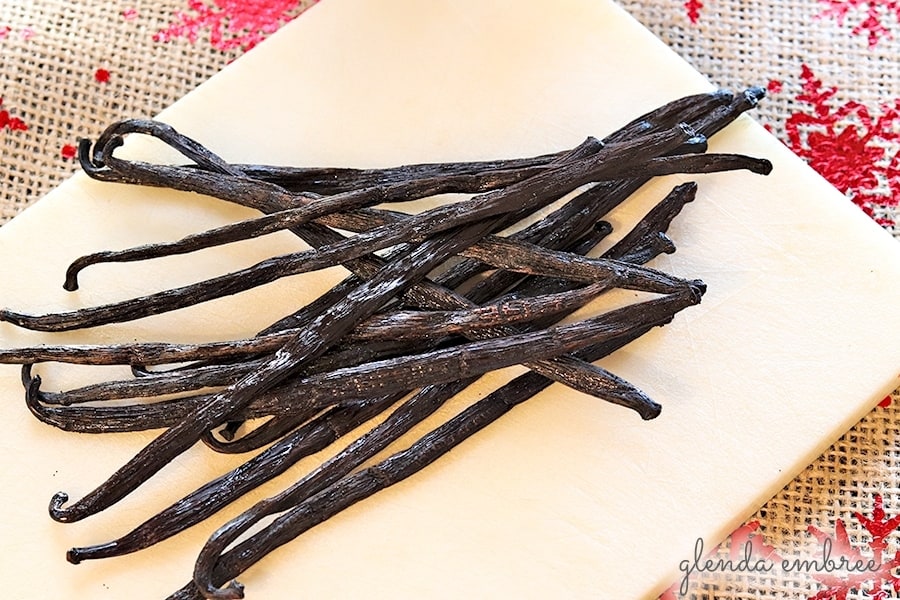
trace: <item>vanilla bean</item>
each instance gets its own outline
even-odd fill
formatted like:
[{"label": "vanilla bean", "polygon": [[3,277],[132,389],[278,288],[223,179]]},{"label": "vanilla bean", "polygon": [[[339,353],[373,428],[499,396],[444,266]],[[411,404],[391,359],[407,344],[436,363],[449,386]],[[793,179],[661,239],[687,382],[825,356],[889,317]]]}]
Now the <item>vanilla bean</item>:
[{"label": "vanilla bean", "polygon": [[[348,335],[348,342],[364,341],[411,340],[456,334],[507,324],[524,323],[548,313],[554,314],[570,310],[590,300],[585,294],[550,294],[550,295],[504,300],[466,310],[423,311],[405,310],[377,314],[364,321]],[[0,364],[19,364],[51,361],[95,365],[138,364],[146,366],[202,359],[227,358],[273,352],[283,345],[295,331],[286,330],[280,333],[232,341],[191,344],[137,343],[96,346],[43,346],[7,349],[0,349]],[[218,381],[199,380],[193,389],[206,385],[219,385]],[[83,399],[58,403],[70,404],[75,401],[89,401],[91,392],[84,388]],[[175,393],[183,389],[174,388],[161,393]],[[108,399],[101,394],[94,399]]]},{"label": "vanilla bean", "polygon": [[[375,186],[381,186],[421,179],[543,165],[561,159],[567,152],[552,153],[525,159],[408,165],[383,169],[318,168],[260,165],[230,165],[201,145],[168,125],[157,121],[133,119],[114,123],[104,131],[93,146],[85,139],[81,145],[81,161],[85,171],[95,178],[124,183],[120,176],[108,168],[105,160],[123,141],[123,136],[134,133],[153,136],[197,163],[188,167],[208,170],[265,181],[293,191],[325,195],[338,194]],[[617,142],[653,129],[670,128],[681,122],[690,122],[716,108],[733,102],[734,95],[724,89],[675,99],[638,117],[605,138],[604,143]],[[146,185],[157,185],[158,181],[131,181]]]},{"label": "vanilla bean", "polygon": [[286,383],[285,388],[314,405],[324,408],[338,402],[385,395],[398,391],[410,390],[431,383],[444,383],[475,376],[516,364],[535,362],[574,351],[586,345],[595,344],[606,337],[618,335],[629,327],[660,324],[669,320],[674,313],[700,301],[700,288],[691,285],[680,292],[615,309],[597,316],[541,330],[464,343],[448,348],[345,368],[292,380]]},{"label": "vanilla bean", "polygon": [[[170,427],[199,409],[213,398],[213,394],[200,394],[186,397],[138,404],[105,406],[63,405],[48,404],[40,387],[42,382],[40,376],[31,376],[30,365],[23,365],[23,382],[26,392],[26,405],[34,416],[41,422],[66,431],[91,434],[142,431]],[[273,410],[260,397],[237,414],[242,420],[272,416]],[[304,409],[307,420],[318,413],[319,409],[291,406],[291,414],[297,418]]]},{"label": "vanilla bean", "polygon": [[[214,512],[250,488],[288,468],[291,455],[296,455],[296,433],[243,465],[233,472],[209,484],[118,540],[93,547],[71,549],[67,555],[71,562],[111,556],[134,551],[164,539]],[[301,486],[306,495],[332,483],[366,460],[440,407],[446,399],[468,386],[475,379],[454,374],[445,383],[449,389],[431,384],[414,396],[385,421],[302,481]],[[605,343],[626,337],[636,328],[642,330],[664,323],[685,306],[699,301],[699,293],[695,290],[679,298],[661,298],[608,313],[597,320],[607,322],[602,332]],[[645,403],[649,400],[635,389],[610,375],[609,395],[623,404]],[[183,507],[187,504],[197,508],[188,517]],[[566,329],[576,330],[577,326],[561,326],[559,330]],[[529,341],[529,345],[543,349],[545,344],[534,344]],[[622,321],[620,326],[610,327],[614,321]],[[591,338],[591,344],[597,344],[597,338]]]},{"label": "vanilla bean", "polygon": [[67,552],[67,560],[75,564],[85,560],[105,558],[127,554],[152,546],[206,519],[251,490],[283,473],[301,459],[323,449],[341,437],[380,413],[400,398],[386,397],[365,402],[335,407],[298,428],[263,452],[225,474],[209,482],[124,535],[112,541],[87,547],[73,548]]},{"label": "vanilla bean", "polygon": [[158,436],[101,485],[78,501],[64,508],[69,496],[62,492],[55,494],[50,503],[50,516],[58,521],[69,522],[79,520],[112,505],[135,489],[169,462],[195,443],[207,431],[216,427],[251,402],[255,395],[272,387],[286,378],[309,360],[323,353],[347,332],[360,319],[369,316],[387,299],[454,253],[490,231],[491,222],[448,232],[422,244],[404,256],[392,262],[375,277],[365,282],[323,314],[277,352],[275,357],[258,370],[216,396],[199,410]]},{"label": "vanilla bean", "polygon": [[[239,439],[223,443],[208,435],[203,439],[209,446],[220,452],[244,453],[259,448],[280,438],[295,427],[300,420],[291,416],[280,419],[275,419]],[[597,383],[603,385],[606,381],[601,370],[592,365],[567,365],[568,370],[576,366],[575,372],[558,371],[557,366],[571,361],[564,357],[558,357],[553,361],[556,365],[528,363],[528,366],[592,395],[602,395],[602,391],[596,387]],[[471,302],[458,295],[431,285],[422,289],[427,295],[418,297],[416,301],[440,308],[448,306],[466,306]],[[541,241],[556,246],[571,241],[555,233],[561,231],[569,232],[569,237],[577,241],[582,228],[574,227],[568,222],[566,226],[552,230]],[[631,405],[645,418],[651,418],[658,413],[658,406],[647,399]],[[493,275],[483,283],[489,284],[493,281],[495,285],[482,287],[486,297],[501,292],[507,285],[498,282],[497,276],[506,274],[502,272]],[[692,198],[694,188],[689,185],[677,187],[670,195],[681,199],[682,204]],[[608,232],[608,227],[590,228],[589,244],[579,252],[586,253],[595,243],[594,236]],[[578,221],[592,215],[581,210],[569,214],[570,221]],[[571,291],[576,286],[568,285],[559,285],[560,290]],[[667,221],[657,223],[663,230],[669,225]],[[670,211],[668,215],[669,221],[676,213]],[[438,293],[433,298],[427,293]],[[568,376],[564,379],[559,377],[564,374]],[[412,289],[407,294],[413,294]],[[637,238],[630,238],[637,242]]]},{"label": "vanilla bean", "polygon": [[[569,360],[563,357],[554,358],[555,365],[546,365],[541,362],[530,362],[525,365],[585,393],[597,395],[596,383],[605,384],[604,376],[593,365],[569,363],[563,371],[557,368]],[[299,418],[289,416],[279,419],[273,419],[242,438],[224,444],[207,435],[204,441],[218,451],[241,453],[250,451],[270,443],[284,435],[300,422]],[[472,303],[458,295],[432,285],[421,288],[425,295],[415,297],[414,301],[438,308],[462,306],[468,306]],[[664,205],[681,205],[693,198],[695,187],[689,184],[675,188],[663,202]],[[486,297],[502,292],[505,287],[502,277],[508,273],[498,272],[485,280],[481,290]],[[665,229],[678,211],[670,210],[664,211],[658,210],[647,217],[654,219],[654,224]],[[542,239],[552,245],[558,245],[567,242],[566,238],[549,233]],[[639,405],[639,412],[647,419],[657,414],[650,404]],[[571,223],[555,231],[567,231],[572,238],[581,228],[572,228]],[[592,215],[577,211],[570,217],[570,221],[576,221]],[[624,241],[621,246],[626,248],[631,243],[638,243],[641,238],[632,236]],[[564,290],[571,291],[574,286],[566,286]],[[406,293],[414,295],[415,287]],[[500,335],[512,333],[505,329]],[[368,259],[377,262],[377,257]],[[559,377],[567,373],[566,379]]]},{"label": "vanilla bean", "polygon": [[[391,227],[385,226],[368,231],[344,243],[348,248],[368,243],[357,255],[338,254],[324,259],[337,263],[433,232],[441,231],[463,224],[515,210],[533,210],[545,204],[548,196],[556,199],[584,184],[617,174],[636,164],[646,163],[648,158],[663,154],[693,137],[693,132],[687,125],[622,142],[614,147],[602,147],[590,156],[556,165],[508,186],[472,198],[419,213]],[[65,288],[69,290],[77,289],[77,275],[80,270],[92,264],[121,260],[130,261],[166,255],[165,249],[170,253],[185,253],[255,235],[298,226],[322,216],[361,205],[332,207],[335,201],[332,196],[294,210],[290,209],[214,230],[190,236],[180,241],[115,252],[103,252],[78,258],[67,270]],[[226,200],[233,196],[221,193],[220,186],[231,191],[224,174],[210,175],[211,181],[202,186],[191,182],[193,192],[200,190]],[[374,204],[389,200],[380,192],[366,204]],[[279,195],[272,202],[285,202]],[[123,170],[128,162],[118,161]],[[313,265],[306,270],[325,267]],[[105,159],[108,164],[113,160],[111,156]]]},{"label": "vanilla bean", "polygon": [[[223,453],[268,447],[239,467],[193,492],[118,540],[68,552],[70,562],[129,553],[151,545],[203,519],[414,392],[373,429],[284,492],[258,504],[214,534],[197,559],[193,582],[172,597],[242,597],[239,585],[222,586],[268,552],[344,508],[410,475],[554,381],[636,411],[645,419],[657,416],[661,407],[629,383],[591,363],[701,300],[705,285],[637,265],[675,247],[664,231],[696,190],[694,183],[677,187],[599,260],[579,256],[610,228],[597,222],[652,175],[744,169],[765,174],[772,164],[747,156],[706,154],[706,139],[756,103],[763,92],[753,87],[738,96],[722,91],[682,98],[639,117],[601,141],[590,138],[574,150],[523,159],[416,165],[384,169],[303,169],[231,164],[169,126],[150,121],[125,121],[106,129],[93,145],[84,140],[78,150],[86,172],[97,179],[172,188],[204,194],[260,210],[265,216],[170,243],[78,258],[67,274],[66,289],[75,289],[80,268],[109,260],[141,260],[289,229],[314,249],[272,259],[221,277],[135,299],[66,313],[33,316],[0,309],[0,319],[37,330],[58,331],[140,318],[249,289],[287,275],[343,264],[352,274],[316,300],[249,339],[217,344],[78,348],[71,362],[128,359],[136,377],[62,392],[42,392],[40,376],[31,376],[31,363],[61,355],[60,347],[0,351],[0,360],[20,359],[28,407],[42,421],[75,431],[97,431],[168,428],[96,489],[71,505],[62,491],[51,499],[50,516],[59,521],[76,521],[113,505],[198,440]],[[485,372],[518,363],[532,371],[477,402],[406,449],[373,466],[353,472]],[[120,160],[114,152],[129,134],[153,135],[195,163],[184,167]],[[561,326],[551,323],[611,286],[664,295]],[[446,192],[477,193],[473,198],[410,216],[373,206]],[[520,228],[537,211],[569,195],[569,201],[546,217],[503,238],[497,232]],[[270,515],[276,519],[242,542],[236,538]],[[235,438],[244,420],[267,417],[266,421]],[[133,404],[89,405],[88,400],[143,400]],[[336,230],[358,232],[348,238]]]},{"label": "vanilla bean", "polygon": [[[233,582],[227,588],[219,589],[275,549],[348,507],[417,472],[466,439],[549,385],[551,381],[532,372],[517,378],[471,406],[410,446],[378,464],[332,482],[322,474],[312,474],[273,498],[262,501],[218,530],[203,548],[197,560],[193,580],[171,596],[168,600],[192,600],[203,597],[240,597],[241,586]],[[647,329],[636,328],[626,335],[578,352],[580,358],[591,361],[599,359],[645,333]],[[226,551],[229,545],[263,518],[290,510],[261,531]],[[328,487],[309,483],[318,481],[326,483]]]},{"label": "vanilla bean", "polygon": [[661,153],[690,137],[693,133],[684,126],[673,130],[650,136],[619,150],[615,157],[602,149],[589,158],[569,163],[515,185],[468,200],[426,211],[397,224],[379,227],[319,250],[312,250],[262,262],[253,267],[215,278],[200,283],[121,302],[64,313],[36,316],[25,315],[7,310],[0,310],[0,321],[8,321],[22,327],[45,331],[57,331],[94,326],[152,315],[246,290],[282,277],[334,265],[418,236],[428,231],[437,232],[525,206],[536,209],[588,181],[598,172],[625,168],[646,153]]},{"label": "vanilla bean", "polygon": [[[416,180],[395,189],[370,188],[348,194],[353,197],[336,196],[325,197],[298,208],[289,209],[192,235],[173,242],[156,243],[118,251],[105,251],[83,256],[72,263],[67,272],[65,290],[76,290],[78,272],[91,265],[112,262],[130,262],[188,253],[214,246],[252,238],[295,227],[313,220],[325,218],[332,214],[375,204],[414,200],[444,193],[472,193],[495,189],[519,182],[545,171],[533,169],[527,172],[517,173],[506,180],[491,181],[490,185],[463,182],[459,183],[447,176],[434,183],[427,180]],[[702,154],[655,157],[629,168],[600,174],[595,180],[632,178],[638,176],[646,178],[677,173],[696,174],[746,169],[759,174],[766,174],[771,171],[771,164],[768,160],[733,154]],[[217,187],[228,182],[216,180]],[[479,178],[488,176],[480,173]]]}]

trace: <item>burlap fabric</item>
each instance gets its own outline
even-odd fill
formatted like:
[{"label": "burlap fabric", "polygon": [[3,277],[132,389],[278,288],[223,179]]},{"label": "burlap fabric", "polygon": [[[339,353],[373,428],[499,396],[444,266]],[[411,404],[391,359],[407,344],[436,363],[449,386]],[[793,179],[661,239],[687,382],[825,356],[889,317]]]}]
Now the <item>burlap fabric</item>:
[{"label": "burlap fabric", "polygon": [[[125,3],[97,0],[0,0],[0,222],[7,221],[77,169],[70,155],[77,136],[93,137],[109,123],[123,117],[152,116],[204,81],[279,24],[301,13],[310,2],[270,2],[271,23],[257,36],[227,29],[242,2],[173,0]],[[777,136],[790,143],[790,128],[797,115],[839,111],[834,107],[861,106],[869,110],[867,128],[880,128],[867,147],[876,146],[883,153],[866,164],[853,140],[832,146],[830,159],[812,148],[801,149],[839,184],[848,182],[834,157],[851,155],[857,169],[873,171],[879,187],[845,189],[849,197],[866,196],[873,217],[900,238],[896,200],[900,192],[892,190],[900,123],[890,112],[900,96],[900,7],[894,2],[819,0],[707,0],[702,3],[677,0],[622,0],[625,8],[717,84],[735,89],[750,84],[768,85],[772,93],[757,114]],[[846,524],[850,544],[866,553],[869,536],[853,513],[874,514],[876,493],[882,496],[887,517],[900,514],[900,407],[900,397],[895,391],[894,400],[872,412],[748,521],[756,538],[784,557],[803,552],[812,538],[808,525],[834,535],[838,521]],[[694,574],[688,596],[726,598],[806,598],[826,588],[804,572],[762,574],[720,573]],[[830,109],[808,100],[816,80],[827,90]],[[900,531],[887,536],[890,557],[900,545]],[[870,597],[855,587],[847,597]],[[846,125],[837,124],[831,132],[839,134]]]}]

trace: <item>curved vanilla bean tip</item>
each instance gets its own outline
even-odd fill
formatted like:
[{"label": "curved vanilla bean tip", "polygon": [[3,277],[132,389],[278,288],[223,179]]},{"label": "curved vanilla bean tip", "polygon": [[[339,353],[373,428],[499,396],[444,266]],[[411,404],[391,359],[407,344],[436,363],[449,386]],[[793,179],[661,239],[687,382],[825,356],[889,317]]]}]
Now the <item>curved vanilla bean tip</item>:
[{"label": "curved vanilla bean tip", "polygon": [[753,168],[748,168],[753,172],[759,174],[765,175],[769,175],[772,171],[774,167],[771,161],[767,159],[763,159],[753,158],[754,164]]},{"label": "curved vanilla bean tip", "polygon": [[198,165],[213,171],[234,175],[240,175],[239,170],[232,166],[198,142],[188,136],[181,133],[169,124],[160,121],[149,119],[126,119],[110,125],[99,137],[97,143],[102,153],[101,158],[111,155],[112,151],[122,143],[125,135],[132,134],[142,134],[158,139]]},{"label": "curved vanilla bean tip", "polygon": [[93,143],[90,139],[84,138],[78,139],[77,152],[77,156],[80,166],[85,173],[92,178],[102,180],[106,178],[110,174],[110,170],[91,153]]},{"label": "curved vanilla bean tip", "polygon": [[672,254],[677,250],[673,240],[671,240],[665,232],[660,232],[652,238],[651,245],[656,252],[660,254]]},{"label": "curved vanilla bean tip", "polygon": [[79,272],[88,266],[97,262],[101,262],[103,258],[98,258],[98,255],[105,253],[101,252],[81,257],[72,262],[67,269],[65,275],[65,279],[63,285],[63,289],[71,292],[79,289],[78,276]]},{"label": "curved vanilla bean tip", "polygon": [[632,406],[627,406],[637,412],[643,420],[652,420],[656,418],[661,414],[662,406],[651,399],[648,398],[646,403],[642,398]]},{"label": "curved vanilla bean tip", "polygon": [[636,388],[632,389],[624,389],[614,396],[603,398],[604,400],[632,410],[638,414],[644,421],[656,419],[661,413],[663,407],[651,398]]},{"label": "curved vanilla bean tip", "polygon": [[40,390],[41,380],[40,376],[31,376],[31,369],[32,365],[26,364],[22,366],[21,373],[22,382],[25,389],[25,400],[26,406],[32,414],[41,422],[55,426],[59,426],[58,422],[47,414],[42,405],[42,394]]},{"label": "curved vanilla bean tip", "polygon": [[610,372],[599,368],[597,369],[604,374],[606,382],[609,387],[606,393],[597,396],[601,399],[616,405],[633,410],[644,420],[651,420],[656,418],[661,414],[662,406],[637,387],[626,380]]},{"label": "curved vanilla bean tip", "polygon": [[22,382],[25,389],[25,398],[26,406],[37,419],[42,422],[56,425],[52,420],[48,419],[42,410],[40,386],[42,381],[39,375],[31,376],[32,364],[26,364],[22,366],[21,373]]},{"label": "curved vanilla bean tip", "polygon": [[[70,549],[66,553],[66,560],[71,564],[76,565],[81,563],[86,557],[84,554],[84,548],[75,547]],[[108,543],[91,547],[91,549],[95,551],[106,550],[112,550],[116,546],[115,542]]]},{"label": "curved vanilla bean tip", "polygon": [[52,519],[58,522],[70,522],[74,520],[70,518],[68,511],[62,506],[70,499],[67,493],[60,491],[53,495],[49,504],[49,513]]}]

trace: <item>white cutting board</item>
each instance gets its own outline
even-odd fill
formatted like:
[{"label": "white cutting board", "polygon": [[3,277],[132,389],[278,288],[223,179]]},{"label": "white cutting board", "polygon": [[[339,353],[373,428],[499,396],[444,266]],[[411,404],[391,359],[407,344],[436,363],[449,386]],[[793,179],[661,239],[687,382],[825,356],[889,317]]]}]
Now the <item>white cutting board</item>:
[{"label": "white cutting board", "polygon": [[[654,422],[555,385],[411,479],[345,512],[267,558],[242,577],[249,598],[634,598],[655,596],[676,579],[698,536],[711,545],[735,528],[900,382],[900,310],[900,246],[748,117],[714,139],[713,150],[732,150],[771,158],[776,168],[770,177],[736,173],[701,177],[699,195],[669,231],[679,250],[653,265],[709,284],[703,303],[603,363],[644,389],[665,408]],[[711,86],[611,1],[325,0],[159,116],[231,160],[306,165],[385,166],[413,162],[524,156],[572,147],[588,135],[601,136],[665,101]],[[94,436],[63,433],[36,422],[25,408],[17,367],[0,368],[2,485],[0,544],[4,597],[19,600],[58,598],[162,598],[188,580],[196,551],[211,531],[251,500],[158,547],[125,558],[68,565],[65,550],[115,537],[236,462],[197,447],[111,510],[76,524],[56,525],[46,514],[47,501],[59,489],[81,498],[152,438],[153,433]],[[63,268],[80,253],[172,238],[253,213],[192,195],[100,185],[78,175],[0,230],[0,305],[31,313],[96,304],[223,272],[298,246],[289,234],[152,264],[89,268],[77,294],[61,291]],[[281,282],[255,292],[163,317],[71,334],[33,334],[0,324],[3,345],[143,339],[213,339],[251,334],[334,281],[339,272]],[[684,178],[671,177],[648,186],[616,219],[617,225],[632,218]],[[273,494],[322,459],[315,456],[264,490]],[[48,387],[69,387],[93,372],[47,378]],[[150,159],[172,157],[143,142],[131,150]]]}]

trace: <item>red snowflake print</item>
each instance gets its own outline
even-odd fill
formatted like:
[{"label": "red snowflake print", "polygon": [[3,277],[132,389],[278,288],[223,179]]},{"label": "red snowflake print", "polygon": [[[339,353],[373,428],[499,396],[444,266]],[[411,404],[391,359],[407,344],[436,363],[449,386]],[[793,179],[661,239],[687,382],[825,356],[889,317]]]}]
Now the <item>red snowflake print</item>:
[{"label": "red snowflake print", "polygon": [[703,4],[701,0],[685,0],[684,5],[688,18],[692,23],[696,24],[699,20],[700,16],[700,12],[703,7]]},{"label": "red snowflake print", "polygon": [[95,71],[94,76],[95,80],[100,83],[107,83],[110,81],[111,75],[108,69],[100,68]]},{"label": "red snowflake print", "polygon": [[825,87],[808,66],[802,65],[802,92],[796,96],[795,101],[806,108],[789,116],[785,123],[787,145],[883,227],[896,227],[892,219],[875,215],[879,208],[896,207],[900,198],[900,98],[882,105],[873,111],[863,104],[853,101],[838,103],[835,99],[838,89]]},{"label": "red snowflake print", "polygon": [[851,13],[864,15],[852,29],[853,35],[866,35],[870,47],[877,45],[881,40],[892,37],[888,22],[893,21],[895,25],[900,21],[900,0],[818,0],[827,6],[820,16],[834,19],[839,25],[844,26],[848,16]]},{"label": "red snowflake print", "polygon": [[851,545],[844,521],[837,518],[835,525],[835,534],[831,536],[810,525],[809,532],[817,538],[821,544],[820,559],[825,559],[826,552],[835,565],[843,565],[844,569],[835,569],[831,572],[810,573],[825,588],[813,595],[808,600],[845,600],[852,591],[866,592],[867,596],[877,600],[887,598],[891,592],[900,592],[900,576],[893,573],[900,565],[900,551],[890,554],[887,550],[887,537],[900,527],[900,514],[887,520],[881,495],[875,494],[874,507],[871,518],[855,512],[853,517],[863,526],[870,536],[865,554]]},{"label": "red snowflake print", "polygon": [[212,5],[200,0],[188,0],[188,11],[175,13],[176,20],[167,28],[156,33],[153,39],[160,42],[165,42],[177,38],[186,38],[192,43],[196,43],[202,31],[208,31],[210,44],[215,48],[222,51],[228,51],[236,49],[247,51],[286,23],[300,14],[305,9],[303,0],[214,0]]},{"label": "red snowflake print", "polygon": [[878,406],[882,408],[888,408],[892,406],[893,400],[892,396],[888,395],[880,402]]},{"label": "red snowflake print", "polygon": [[0,131],[7,129],[13,131],[26,131],[28,128],[27,124],[20,118],[11,116],[8,111],[2,108],[3,98],[0,96]]}]

